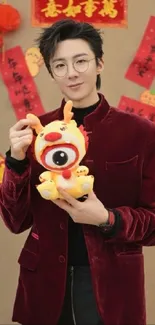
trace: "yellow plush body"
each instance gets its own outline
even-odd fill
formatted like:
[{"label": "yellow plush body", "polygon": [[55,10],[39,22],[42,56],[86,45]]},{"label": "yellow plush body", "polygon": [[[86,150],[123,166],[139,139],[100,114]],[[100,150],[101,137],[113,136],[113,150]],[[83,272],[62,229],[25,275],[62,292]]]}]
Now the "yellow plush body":
[{"label": "yellow plush body", "polygon": [[33,127],[36,131],[37,135],[35,142],[35,155],[38,162],[45,167],[46,171],[41,174],[39,178],[40,182],[36,187],[42,197],[47,200],[55,200],[59,198],[62,198],[58,190],[60,187],[62,188],[75,198],[79,198],[87,194],[93,190],[94,178],[92,175],[88,175],[89,171],[87,167],[79,165],[86,153],[87,139],[86,133],[82,129],[78,128],[76,122],[72,118],[72,102],[70,101],[66,103],[64,110],[64,120],[60,121],[54,121],[48,124],[44,128],[41,124],[39,119],[34,114],[28,114],[26,117],[34,121]]}]

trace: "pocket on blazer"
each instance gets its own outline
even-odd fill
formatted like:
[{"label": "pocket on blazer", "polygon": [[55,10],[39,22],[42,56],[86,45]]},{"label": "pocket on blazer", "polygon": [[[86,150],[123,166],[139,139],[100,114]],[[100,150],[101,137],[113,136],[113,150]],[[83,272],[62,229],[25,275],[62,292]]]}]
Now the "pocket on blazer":
[{"label": "pocket on blazer", "polygon": [[131,159],[120,161],[116,161],[112,162],[110,161],[106,161],[106,170],[109,171],[115,171],[119,169],[124,169],[126,170],[137,166],[138,159],[138,155],[135,156],[130,158]]},{"label": "pocket on blazer", "polygon": [[18,259],[18,262],[20,266],[30,271],[35,271],[37,268],[39,261],[39,254],[36,254],[24,248],[23,248]]},{"label": "pocket on blazer", "polygon": [[115,247],[115,254],[119,257],[130,256],[128,257],[141,256],[143,255],[142,249],[142,246],[134,243],[128,243],[123,245],[121,244],[117,244]]},{"label": "pocket on blazer", "polygon": [[111,162],[110,161],[106,161],[105,169],[106,169],[105,173],[106,181],[114,187],[116,192],[117,185],[118,186],[124,191],[124,186],[126,186],[126,190],[128,188],[130,188],[131,191],[131,184],[133,187],[133,184],[137,183],[138,177],[139,179],[138,166],[137,168],[138,162],[138,155],[135,156],[127,160]]}]

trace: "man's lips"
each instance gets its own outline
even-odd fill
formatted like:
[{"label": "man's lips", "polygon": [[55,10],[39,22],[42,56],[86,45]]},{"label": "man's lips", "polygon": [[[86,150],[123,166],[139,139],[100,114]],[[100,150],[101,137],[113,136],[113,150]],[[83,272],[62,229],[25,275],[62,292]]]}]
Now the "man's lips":
[{"label": "man's lips", "polygon": [[77,87],[83,84],[84,83],[78,83],[76,84],[70,85],[67,87],[72,88]]}]

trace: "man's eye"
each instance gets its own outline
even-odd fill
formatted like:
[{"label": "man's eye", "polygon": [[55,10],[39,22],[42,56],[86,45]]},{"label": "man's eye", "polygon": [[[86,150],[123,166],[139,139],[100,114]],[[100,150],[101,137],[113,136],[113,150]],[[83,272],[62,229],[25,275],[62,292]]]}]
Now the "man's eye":
[{"label": "man's eye", "polygon": [[44,132],[40,133],[40,137],[41,137],[45,134],[43,133]]},{"label": "man's eye", "polygon": [[62,64],[59,64],[54,67],[57,69],[59,69],[64,67],[66,65]]},{"label": "man's eye", "polygon": [[86,62],[87,61],[83,59],[79,60],[75,63],[82,64]]}]

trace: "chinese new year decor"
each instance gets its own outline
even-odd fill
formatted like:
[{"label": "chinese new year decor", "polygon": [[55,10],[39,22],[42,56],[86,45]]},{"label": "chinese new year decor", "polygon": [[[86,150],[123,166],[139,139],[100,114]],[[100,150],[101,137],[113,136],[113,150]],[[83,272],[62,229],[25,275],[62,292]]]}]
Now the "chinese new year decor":
[{"label": "chinese new year decor", "polygon": [[41,26],[41,27],[50,25],[58,20],[68,18],[74,19],[78,21],[83,21],[99,26],[97,27],[110,26],[114,26],[123,27],[127,26],[127,0],[62,0],[64,1],[58,0],[32,0],[32,25],[35,26]]},{"label": "chinese new year decor", "polygon": [[7,1],[2,1],[0,4],[0,47],[2,51],[2,60],[4,61],[5,48],[4,45],[4,35],[8,32],[16,30],[19,26],[21,21],[21,18],[19,13],[15,8],[8,4],[7,5]]},{"label": "chinese new year decor", "polygon": [[5,166],[5,160],[2,154],[0,152],[0,185],[2,183],[3,177]]},{"label": "chinese new year decor", "polygon": [[44,61],[39,49],[40,48],[34,47],[28,48],[25,54],[25,60],[30,73],[32,77],[36,77],[38,74],[42,65],[43,65]]},{"label": "chinese new year decor", "polygon": [[118,109],[125,111],[129,113],[133,113],[136,114],[141,117],[146,118],[150,120],[155,123],[155,108],[151,103],[151,105],[147,103],[142,103],[141,101],[137,100],[134,99],[129,97],[123,96],[120,99],[118,106]]},{"label": "chinese new year decor", "polygon": [[126,79],[130,80],[130,81],[134,82],[140,86],[144,87],[148,89],[150,88],[153,81],[155,77],[155,16],[151,16],[146,27],[141,41],[136,53],[129,66],[125,75]]},{"label": "chinese new year decor", "polygon": [[155,90],[149,90],[147,89],[143,91],[140,97],[140,100],[141,102],[155,107]]},{"label": "chinese new year decor", "polygon": [[45,113],[45,111],[42,102],[32,75],[31,75],[26,63],[25,56],[21,47],[17,46],[10,49],[5,52],[5,61],[6,62],[2,63],[0,58],[0,71],[2,79],[8,91],[9,98],[15,113],[17,120],[20,119],[25,118],[25,115],[30,112],[36,115],[41,115]]}]

